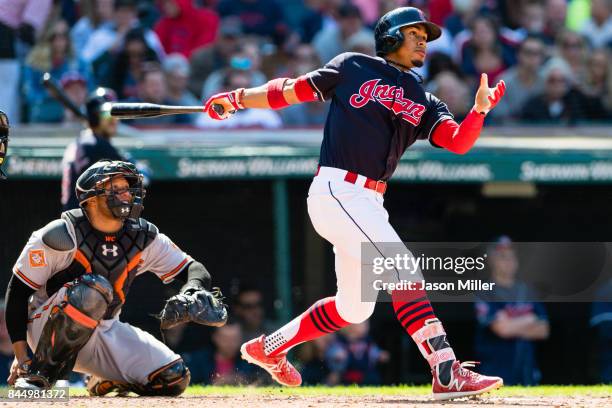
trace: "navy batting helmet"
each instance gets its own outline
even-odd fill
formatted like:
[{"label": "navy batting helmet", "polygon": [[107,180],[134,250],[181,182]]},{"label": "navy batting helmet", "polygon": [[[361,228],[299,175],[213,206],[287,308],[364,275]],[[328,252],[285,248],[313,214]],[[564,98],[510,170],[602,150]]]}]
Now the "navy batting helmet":
[{"label": "navy batting helmet", "polygon": [[403,43],[404,37],[401,31],[402,27],[417,25],[423,25],[427,33],[427,42],[433,41],[441,36],[441,30],[439,26],[426,20],[426,18],[422,11],[414,7],[401,7],[393,10],[382,16],[377,23],[375,29],[375,47],[377,56],[383,56],[397,50]]},{"label": "navy batting helmet", "polygon": [[111,89],[100,87],[91,93],[88,97],[86,101],[86,105],[87,119],[90,127],[93,128],[97,127],[100,123],[101,109],[103,104],[107,102],[113,102],[117,100],[116,93]]},{"label": "navy batting helmet", "polygon": [[[106,202],[109,208],[115,217],[122,219],[138,219],[141,213],[144,208],[143,203],[146,191],[143,187],[143,176],[137,169],[135,165],[129,162],[122,161],[100,160],[85,170],[77,180],[76,185],[76,195],[80,205],[90,198],[101,195],[106,196]],[[117,196],[117,192],[105,189],[104,184],[116,176],[121,176],[125,178],[129,185],[129,191],[132,199],[129,202],[120,200]]]}]

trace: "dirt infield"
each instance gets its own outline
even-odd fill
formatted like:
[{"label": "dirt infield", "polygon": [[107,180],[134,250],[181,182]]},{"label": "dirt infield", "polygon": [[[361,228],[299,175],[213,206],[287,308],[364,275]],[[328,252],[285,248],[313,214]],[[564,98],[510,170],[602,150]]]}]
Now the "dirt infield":
[{"label": "dirt infield", "polygon": [[353,397],[345,396],[294,396],[280,397],[276,395],[272,396],[236,395],[204,395],[202,396],[184,396],[176,398],[126,397],[121,398],[117,397],[92,398],[86,397],[72,397],[69,403],[11,402],[1,402],[0,406],[23,407],[40,407],[44,406],[63,407],[84,407],[106,408],[119,407],[123,408],[140,407],[154,408],[163,407],[187,408],[208,406],[219,407],[265,408],[288,407],[357,407],[365,406],[380,407],[443,407],[447,408],[477,406],[514,407],[604,407],[612,405],[612,398],[599,396],[593,397],[586,396],[514,397],[498,397],[492,396],[475,399],[465,399],[442,403],[432,400],[428,397],[402,396],[357,396]]}]

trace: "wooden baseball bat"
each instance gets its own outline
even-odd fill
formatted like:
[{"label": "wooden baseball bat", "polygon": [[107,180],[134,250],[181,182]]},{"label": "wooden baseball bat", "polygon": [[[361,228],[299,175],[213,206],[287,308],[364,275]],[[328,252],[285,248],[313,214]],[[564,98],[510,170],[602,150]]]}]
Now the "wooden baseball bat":
[{"label": "wooden baseball bat", "polygon": [[49,94],[66,108],[70,110],[75,116],[81,120],[86,122],[87,118],[86,114],[77,107],[75,103],[67,96],[59,84],[51,76],[47,71],[43,76],[42,82],[44,87],[48,90]]},{"label": "wooden baseball bat", "polygon": [[[122,119],[146,118],[177,114],[199,113],[203,113],[203,106],[180,106],[166,105],[147,103],[123,103],[109,103],[110,115]],[[223,106],[215,104],[212,108],[219,113],[219,109],[223,113]]]}]

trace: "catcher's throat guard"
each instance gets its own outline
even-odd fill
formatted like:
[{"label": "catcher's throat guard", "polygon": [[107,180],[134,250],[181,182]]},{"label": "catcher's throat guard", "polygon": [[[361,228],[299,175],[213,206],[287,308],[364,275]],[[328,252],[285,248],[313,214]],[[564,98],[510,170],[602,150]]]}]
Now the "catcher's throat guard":
[{"label": "catcher's throat guard", "polygon": [[2,111],[0,111],[0,179],[5,179],[7,178],[6,174],[2,170],[2,166],[4,163],[5,159],[8,149],[9,123],[7,115]]},{"label": "catcher's throat guard", "polygon": [[[146,192],[143,186],[143,176],[132,163],[120,161],[101,160],[89,167],[78,179],[76,185],[76,195],[81,205],[91,198],[98,196],[105,196],[108,207],[112,213],[116,218],[124,220],[129,219],[137,220],[144,209],[143,203]],[[116,189],[113,183],[113,179],[119,176],[124,177],[129,186],[127,189]],[[130,193],[130,200],[126,201],[119,198],[120,195],[126,191]],[[110,188],[106,188],[105,185],[109,180],[111,183]]]}]

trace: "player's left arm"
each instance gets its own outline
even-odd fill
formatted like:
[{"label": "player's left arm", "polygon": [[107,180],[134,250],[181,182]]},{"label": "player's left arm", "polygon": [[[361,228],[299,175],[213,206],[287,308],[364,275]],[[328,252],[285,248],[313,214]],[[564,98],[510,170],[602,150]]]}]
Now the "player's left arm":
[{"label": "player's left arm", "polygon": [[[310,102],[318,100],[316,95],[308,81],[305,75],[298,78],[279,78],[271,80],[261,86],[250,88],[243,88],[217,94],[210,97],[205,104],[204,111],[211,117],[218,120],[227,118],[230,114],[242,109],[254,108],[273,109],[281,109],[291,105],[306,102]],[[220,114],[213,109],[213,105],[219,105],[223,107],[224,112]]]},{"label": "player's left arm", "polygon": [[487,74],[482,74],[479,88],[476,94],[474,106],[470,112],[463,121],[459,124],[453,120],[445,120],[438,124],[431,136],[431,141],[437,146],[442,147],[452,152],[459,154],[465,154],[472,148],[479,136],[484,123],[484,119],[488,112],[496,106],[503,96],[506,90],[506,86],[503,80],[498,82],[494,88],[489,88]]},{"label": "player's left arm", "polygon": [[[251,108],[274,109],[282,109],[291,105],[302,103],[319,101],[323,102],[333,97],[336,87],[346,75],[346,62],[355,56],[350,53],[344,53],[337,56],[320,68],[295,78],[279,78],[273,79],[258,87],[248,88],[242,88],[216,94],[207,99],[203,110],[213,119],[218,120],[226,119],[239,110]],[[223,112],[216,110],[217,105],[223,107]]]},{"label": "player's left arm", "polygon": [[194,260],[171,241],[166,235],[159,233],[151,244],[143,252],[141,270],[153,272],[165,283],[169,283],[177,278],[184,283],[179,293],[166,300],[164,308],[158,315],[162,329],[168,329],[181,323],[192,322],[213,326],[223,326],[227,319],[227,310],[222,302],[220,291],[211,289],[211,275],[203,264]]}]

